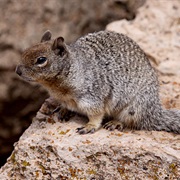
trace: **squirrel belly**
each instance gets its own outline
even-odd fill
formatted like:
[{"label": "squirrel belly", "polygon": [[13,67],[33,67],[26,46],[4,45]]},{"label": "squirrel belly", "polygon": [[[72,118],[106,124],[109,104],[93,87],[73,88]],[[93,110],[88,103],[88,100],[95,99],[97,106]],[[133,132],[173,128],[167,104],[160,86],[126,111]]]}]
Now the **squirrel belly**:
[{"label": "squirrel belly", "polygon": [[31,81],[35,81],[43,85],[57,101],[65,107],[88,117],[89,121],[85,126],[77,129],[78,134],[93,133],[102,126],[103,119],[107,117],[112,118],[108,122],[104,124],[104,128],[111,130],[117,129],[122,130],[126,128],[130,129],[149,130],[163,130],[180,134],[180,110],[165,110],[160,103],[158,92],[159,86],[156,73],[143,50],[131,39],[125,35],[107,31],[103,31],[92,33],[80,38],[70,45],[65,44],[63,36],[52,40],[50,31],[47,31],[42,37],[41,42],[25,50],[22,56],[22,62],[16,69],[17,74],[26,80]]}]

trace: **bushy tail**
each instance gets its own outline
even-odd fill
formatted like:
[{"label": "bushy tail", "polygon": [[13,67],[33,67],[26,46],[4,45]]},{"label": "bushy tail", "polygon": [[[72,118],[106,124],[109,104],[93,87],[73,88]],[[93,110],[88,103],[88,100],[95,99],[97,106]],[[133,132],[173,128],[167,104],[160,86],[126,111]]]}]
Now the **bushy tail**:
[{"label": "bushy tail", "polygon": [[156,119],[155,122],[154,126],[152,127],[154,130],[163,131],[163,130],[169,132],[173,132],[179,134],[180,134],[180,110],[172,109],[173,110],[162,109],[161,113],[156,114],[156,116],[152,118]]}]

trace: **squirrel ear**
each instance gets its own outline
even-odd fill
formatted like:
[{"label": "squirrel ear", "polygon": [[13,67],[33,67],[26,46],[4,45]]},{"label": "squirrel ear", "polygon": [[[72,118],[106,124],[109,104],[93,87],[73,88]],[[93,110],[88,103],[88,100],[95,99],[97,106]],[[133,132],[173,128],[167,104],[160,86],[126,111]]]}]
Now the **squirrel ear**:
[{"label": "squirrel ear", "polygon": [[43,35],[41,39],[41,42],[43,42],[51,40],[52,33],[51,35],[51,33],[48,29]]},{"label": "squirrel ear", "polygon": [[53,44],[52,47],[52,51],[53,49],[56,55],[60,55],[61,57],[65,55],[67,51],[66,48],[64,41],[64,38],[63,37],[59,37],[55,39]]}]

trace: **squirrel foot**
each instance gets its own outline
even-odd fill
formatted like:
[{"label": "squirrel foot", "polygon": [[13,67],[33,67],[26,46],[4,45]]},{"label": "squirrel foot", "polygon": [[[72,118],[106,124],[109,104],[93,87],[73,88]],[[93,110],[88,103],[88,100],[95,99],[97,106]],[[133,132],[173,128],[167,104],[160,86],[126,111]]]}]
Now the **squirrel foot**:
[{"label": "squirrel foot", "polygon": [[88,116],[89,120],[89,122],[83,127],[77,128],[77,133],[82,134],[93,133],[101,127],[102,120],[104,115],[103,113],[99,113],[101,114],[92,115],[94,116],[90,115]]},{"label": "squirrel foot", "polygon": [[77,131],[76,132],[80,134],[94,133],[97,129],[98,128],[94,125],[90,124],[87,124],[83,127],[81,127],[76,129]]},{"label": "squirrel foot", "polygon": [[57,101],[51,97],[49,99],[48,97],[42,105],[40,109],[40,112],[43,114],[47,115],[51,115],[55,113],[59,108],[59,105]]},{"label": "squirrel foot", "polygon": [[58,120],[62,122],[67,121],[72,117],[75,116],[76,113],[68,110],[69,109],[67,109],[63,107],[61,107],[61,106],[54,98],[50,97],[51,98],[46,99],[42,106],[41,105],[40,113],[41,113],[47,116],[52,116],[53,119],[54,115],[58,118]]},{"label": "squirrel foot", "polygon": [[65,122],[69,120],[76,115],[76,113],[69,110],[65,108],[59,107],[59,111],[57,108],[57,112],[56,110],[55,108],[54,112],[55,110],[58,114],[58,120],[62,122]]},{"label": "squirrel foot", "polygon": [[108,122],[103,125],[104,128],[110,131],[112,131],[116,129],[119,129],[117,130],[121,131],[125,128],[123,128],[123,124],[119,121],[115,120],[112,120]]}]

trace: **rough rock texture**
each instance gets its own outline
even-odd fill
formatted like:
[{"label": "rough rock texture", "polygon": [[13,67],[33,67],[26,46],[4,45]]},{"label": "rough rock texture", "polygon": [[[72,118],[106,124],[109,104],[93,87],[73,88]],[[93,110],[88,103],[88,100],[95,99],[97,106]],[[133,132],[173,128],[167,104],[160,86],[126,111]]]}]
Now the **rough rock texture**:
[{"label": "rough rock texture", "polygon": [[113,1],[106,0],[102,2],[101,0],[78,0],[74,1],[54,0],[38,0],[34,1],[24,0],[1,0],[0,3],[0,77],[0,118],[1,116],[0,125],[0,167],[3,162],[3,158],[7,158],[12,150],[12,145],[29,125],[32,118],[40,107],[40,106],[47,96],[47,92],[37,85],[27,83],[23,81],[14,73],[15,67],[18,63],[20,59],[21,52],[26,48],[40,40],[42,33],[49,28],[55,36],[61,35],[65,37],[66,41],[70,42],[83,34],[104,29],[107,24],[108,23],[116,19],[121,19],[123,18],[132,19],[138,6],[144,1],[142,0],[137,0]]},{"label": "rough rock texture", "polygon": [[146,132],[142,131],[128,132],[117,132],[119,131],[110,132],[103,129],[100,130],[94,134],[82,135],[77,134],[75,130],[77,127],[81,126],[83,122],[77,121],[77,117],[67,123],[61,123],[56,120],[57,118],[47,116],[45,121],[39,120],[35,118],[32,124],[21,137],[14,150],[4,167],[1,168],[0,173],[0,179],[4,180],[11,179],[44,179],[57,179],[61,180],[74,179],[89,179],[104,180],[139,179],[178,179],[180,176],[180,136],[164,132]]}]

